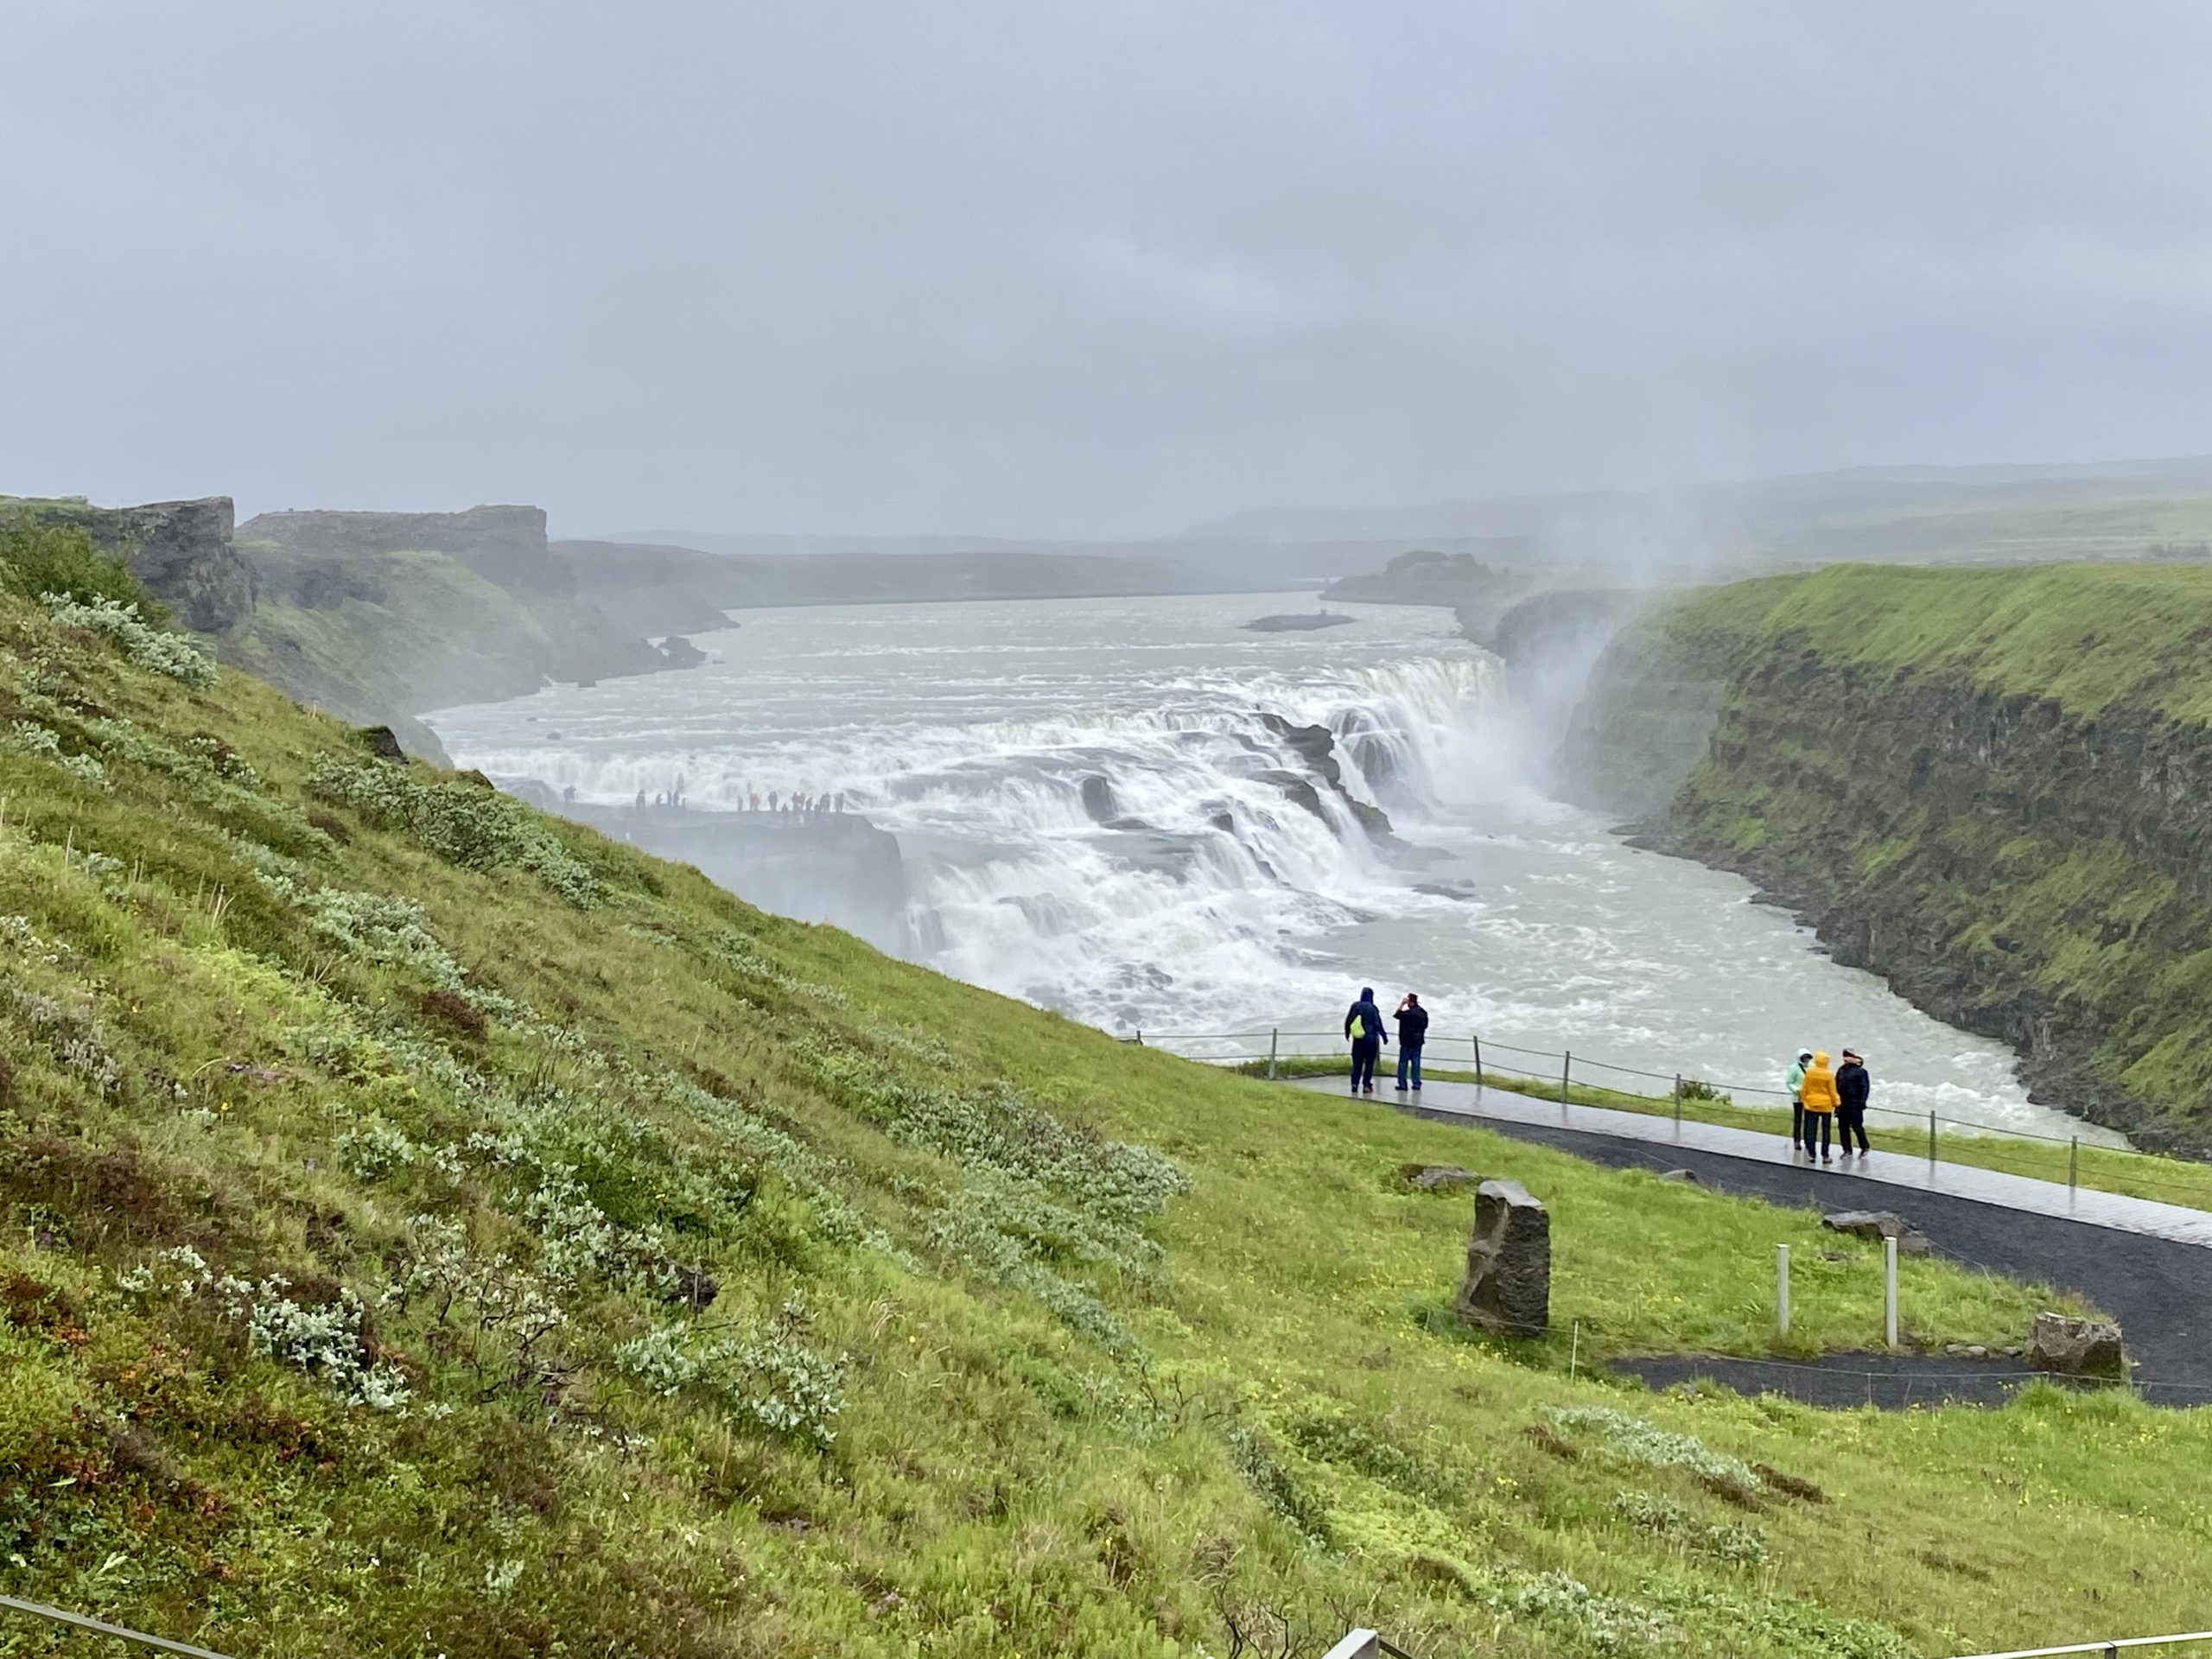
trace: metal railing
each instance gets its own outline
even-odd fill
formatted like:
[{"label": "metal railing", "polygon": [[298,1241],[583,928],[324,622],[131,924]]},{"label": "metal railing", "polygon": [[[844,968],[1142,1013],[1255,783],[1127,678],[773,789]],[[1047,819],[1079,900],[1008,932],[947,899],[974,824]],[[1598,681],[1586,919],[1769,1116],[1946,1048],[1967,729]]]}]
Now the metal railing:
[{"label": "metal railing", "polygon": [[2212,1631],[2182,1635],[2107,1639],[2079,1643],[1964,1656],[1964,1659],[2051,1659],[2056,1656],[2081,1654],[2117,1655],[2123,1650],[2212,1642]]},{"label": "metal railing", "polygon": [[47,1605],[0,1594],[0,1608],[31,1615],[64,1626],[131,1643],[188,1659],[228,1659],[213,1650],[142,1632]]},{"label": "metal railing", "polygon": [[1378,1655],[1387,1659],[1413,1659],[1411,1656],[1371,1630],[1356,1629],[1349,1632],[1324,1655],[1322,1659],[1377,1659]]},{"label": "metal railing", "polygon": [[[1614,1093],[1657,1104],[1670,1102],[1673,1116],[1680,1122],[1685,1104],[1764,1109],[1758,1103],[1743,1105],[1741,1096],[1764,1097],[1778,1109],[1790,1098],[1785,1090],[1768,1085],[1717,1081],[1686,1072],[1660,1073],[1601,1060],[1571,1051],[1541,1051],[1484,1039],[1478,1034],[1456,1037],[1433,1033],[1422,1051],[1425,1065],[1452,1067],[1447,1050],[1468,1054],[1478,1077],[1501,1077],[1531,1085],[1524,1091],[1570,1104],[1574,1086],[1611,1088]],[[1272,1078],[1282,1065],[1320,1058],[1329,1051],[1285,1046],[1285,1043],[1343,1043],[1341,1031],[1302,1031],[1270,1027],[1268,1030],[1208,1033],[1135,1030],[1122,1039],[1142,1046],[1235,1044],[1236,1050],[1186,1053],[1182,1057],[1211,1064],[1243,1065],[1266,1061]],[[2067,1185],[2079,1188],[2082,1137],[2052,1135],[1869,1104],[1866,1116],[1926,1128],[1928,1159],[1937,1162],[1943,1128],[1982,1141],[2020,1141],[2067,1149]],[[2187,1195],[2190,1208],[2205,1208],[2212,1197],[2212,1169],[2199,1181],[2164,1179],[2148,1172],[2160,1166],[2195,1166],[2195,1162],[2124,1146],[2099,1146],[2092,1142],[2091,1151],[2140,1160],[2129,1176],[2137,1185]],[[1656,1094],[1591,1081],[1591,1071],[1666,1086]],[[1529,1061],[1546,1062],[1541,1070]]]},{"label": "metal railing", "polygon": [[[2122,1651],[2212,1642],[2212,1631],[2187,1634],[2132,1638],[2108,1638],[2087,1643],[1967,1656],[1961,1659],[2058,1659],[2062,1656],[2094,1654],[2116,1657]],[[1355,1629],[1328,1650],[1323,1659],[1377,1659],[1377,1655],[1391,1659],[1412,1659],[1409,1656],[1370,1629]]]}]

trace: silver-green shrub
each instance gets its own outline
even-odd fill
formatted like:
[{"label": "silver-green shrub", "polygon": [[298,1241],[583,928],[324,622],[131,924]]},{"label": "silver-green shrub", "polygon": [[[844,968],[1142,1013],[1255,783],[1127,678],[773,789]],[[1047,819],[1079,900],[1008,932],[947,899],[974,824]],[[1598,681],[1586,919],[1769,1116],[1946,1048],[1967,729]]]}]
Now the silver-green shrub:
[{"label": "silver-green shrub", "polygon": [[210,689],[217,680],[216,664],[200,643],[188,636],[157,629],[142,619],[135,604],[111,599],[77,600],[68,595],[51,593],[41,595],[41,604],[58,623],[99,633],[120,645],[129,660],[197,689]]}]

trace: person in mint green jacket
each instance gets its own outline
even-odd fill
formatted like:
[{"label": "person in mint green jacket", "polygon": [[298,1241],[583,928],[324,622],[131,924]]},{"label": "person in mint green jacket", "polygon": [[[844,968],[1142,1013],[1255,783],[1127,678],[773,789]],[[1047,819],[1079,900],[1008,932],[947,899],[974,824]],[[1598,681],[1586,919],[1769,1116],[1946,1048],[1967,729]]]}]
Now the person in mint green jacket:
[{"label": "person in mint green jacket", "polygon": [[1791,1141],[1793,1152],[1804,1148],[1804,1109],[1802,1096],[1803,1081],[1808,1066],[1814,1058],[1813,1050],[1802,1049],[1786,1077],[1786,1089],[1791,1103],[1792,1115]]}]

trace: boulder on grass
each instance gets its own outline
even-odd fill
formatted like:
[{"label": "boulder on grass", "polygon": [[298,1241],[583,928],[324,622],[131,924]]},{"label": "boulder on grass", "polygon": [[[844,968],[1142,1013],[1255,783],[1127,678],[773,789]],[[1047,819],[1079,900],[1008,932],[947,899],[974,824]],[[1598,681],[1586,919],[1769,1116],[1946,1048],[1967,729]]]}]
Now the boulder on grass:
[{"label": "boulder on grass", "polygon": [[1550,1255],[1548,1213],[1545,1206],[1515,1180],[1485,1180],[1478,1187],[1475,1224],[1468,1248],[1466,1274],[1454,1306],[1461,1320],[1503,1334],[1522,1337],[1540,1336],[1548,1329]]},{"label": "boulder on grass", "polygon": [[2031,1367],[2059,1375],[2124,1379],[2127,1373],[2123,1334],[2118,1324],[2043,1312],[2035,1319],[2026,1354]]},{"label": "boulder on grass", "polygon": [[1872,1240],[1891,1237],[1897,1239],[1900,1255],[1927,1255],[1931,1249],[1930,1241],[1903,1217],[1891,1211],[1846,1211],[1824,1214],[1821,1225],[1832,1230]]},{"label": "boulder on grass", "polygon": [[360,735],[372,754],[381,760],[404,765],[406,760],[404,752],[395,733],[389,725],[377,725],[360,728]]},{"label": "boulder on grass", "polygon": [[1401,1167],[1401,1176],[1408,1185],[1424,1191],[1433,1191],[1478,1183],[1481,1177],[1459,1166],[1408,1164]]}]

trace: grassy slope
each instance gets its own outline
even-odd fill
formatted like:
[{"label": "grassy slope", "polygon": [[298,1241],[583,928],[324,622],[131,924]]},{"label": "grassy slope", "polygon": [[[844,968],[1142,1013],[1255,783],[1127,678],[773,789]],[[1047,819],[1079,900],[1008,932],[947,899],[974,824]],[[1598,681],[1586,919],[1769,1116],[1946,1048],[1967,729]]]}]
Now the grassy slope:
[{"label": "grassy slope", "polygon": [[[2188,1620],[2212,1421],[2043,1391],[2011,1411],[1824,1415],[1781,1402],[1639,1395],[1564,1377],[1557,1341],[1523,1350],[1465,1340],[1435,1317],[1456,1280],[1467,1205],[1405,1190],[1399,1164],[1446,1160],[1521,1178],[1555,1207],[1555,1315],[1601,1350],[1693,1343],[1764,1351],[1773,1243],[1799,1246],[1798,1333],[1808,1344],[1858,1342],[1877,1327],[1872,1255],[1789,1214],[1185,1065],[877,956],[844,936],[768,918],[682,871],[455,785],[406,797],[330,721],[233,674],[197,693],[15,604],[0,607],[0,1586],[246,1653],[1198,1653],[1298,1633],[1311,1652],[1351,1622],[1379,1623],[1415,1652],[1880,1653],[1986,1645]],[[2016,1334],[2037,1296],[1913,1262],[1906,1319],[1928,1340]],[[1603,1425],[1539,1427],[1549,1408],[1619,1408],[1696,1440],[1609,1446]],[[1826,1489],[1823,1505],[1745,1484],[1719,1456],[1769,1462]],[[304,1328],[345,1287],[367,1305],[361,1327]],[[26,752],[23,720],[106,771]],[[1174,1159],[1189,1185],[1159,1206],[1161,1166],[1126,1139]],[[720,1281],[702,1313],[677,1293],[699,1267]],[[46,1637],[6,1624],[0,1652],[44,1650]]]},{"label": "grassy slope", "polygon": [[1802,629],[1827,661],[1873,664],[1963,680],[1997,690],[2051,696],[2071,714],[2091,716],[2114,703],[2158,710],[2197,724],[2212,720],[2212,567],[2132,564],[1958,570],[1838,566],[1808,577],[1750,583],[1691,601],[1692,613],[1732,627],[1757,613],[1760,632],[1770,640]]}]

